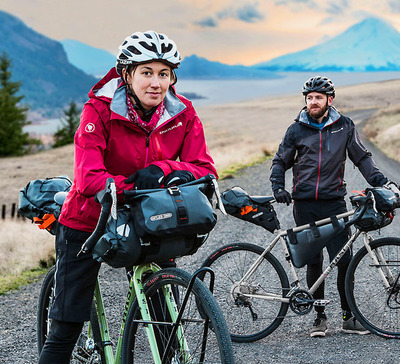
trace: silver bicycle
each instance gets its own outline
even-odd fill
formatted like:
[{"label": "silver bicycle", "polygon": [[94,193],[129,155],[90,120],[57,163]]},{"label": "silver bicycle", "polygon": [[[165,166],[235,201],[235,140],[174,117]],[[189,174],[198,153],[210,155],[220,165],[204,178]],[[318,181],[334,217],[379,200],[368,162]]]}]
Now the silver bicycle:
[{"label": "silver bicycle", "polygon": [[[215,273],[215,283],[214,294],[225,316],[233,342],[251,342],[261,339],[270,334],[281,324],[289,308],[296,314],[301,315],[309,313],[315,305],[326,305],[329,301],[313,299],[313,294],[337,264],[340,259],[353,245],[358,237],[362,240],[363,245],[353,257],[348,269],[345,282],[345,290],[350,307],[356,318],[366,328],[373,333],[386,338],[400,338],[400,238],[386,237],[375,240],[368,232],[391,222],[395,213],[377,211],[373,195],[370,191],[367,196],[352,196],[353,206],[358,206],[355,210],[330,218],[325,219],[291,229],[278,231],[271,242],[265,249],[257,245],[246,243],[233,243],[222,247],[213,252],[203,263],[203,267],[211,267]],[[338,220],[345,229],[353,224],[355,228],[349,239],[337,255],[329,264],[311,288],[302,287],[293,259],[294,251],[288,235],[298,236],[302,233],[334,225],[338,226]],[[277,245],[282,247],[289,273],[290,279],[282,264],[271,252]],[[263,196],[250,196],[254,203],[272,208],[273,197]],[[383,218],[378,227],[373,225],[369,211],[370,207]]]}]

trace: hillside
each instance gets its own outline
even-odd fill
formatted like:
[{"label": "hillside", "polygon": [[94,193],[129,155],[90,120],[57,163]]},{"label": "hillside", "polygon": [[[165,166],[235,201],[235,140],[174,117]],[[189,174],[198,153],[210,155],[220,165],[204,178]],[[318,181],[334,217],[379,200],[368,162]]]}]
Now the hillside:
[{"label": "hillside", "polygon": [[321,44],[309,48],[299,52],[291,53],[254,66],[261,69],[276,71],[354,71],[358,72],[373,71],[400,71],[400,33],[390,24],[378,18],[368,18],[361,22],[356,24],[337,36]]},{"label": "hillside", "polygon": [[72,100],[83,103],[86,99],[89,89],[97,81],[94,77],[86,74],[68,62],[67,56],[62,45],[57,41],[50,39],[28,27],[17,18],[3,11],[0,11],[0,53],[5,51],[12,61],[11,65],[12,79],[16,81],[22,81],[21,94],[25,95],[23,102],[32,109],[48,116],[55,109],[62,109]]},{"label": "hillside", "polygon": [[95,76],[101,76],[107,73],[109,69],[115,66],[116,56],[102,49],[92,47],[84,43],[71,39],[66,39],[61,41],[68,58],[69,62],[86,73]]}]

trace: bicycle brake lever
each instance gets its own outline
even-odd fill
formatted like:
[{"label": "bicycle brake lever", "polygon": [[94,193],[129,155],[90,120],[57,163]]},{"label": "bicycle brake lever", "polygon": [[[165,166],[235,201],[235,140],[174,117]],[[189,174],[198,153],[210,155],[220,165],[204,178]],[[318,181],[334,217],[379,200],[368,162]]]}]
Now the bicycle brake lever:
[{"label": "bicycle brake lever", "polygon": [[212,179],[211,182],[213,186],[215,193],[217,201],[217,208],[225,215],[227,215],[226,211],[223,204],[220,193],[217,181],[215,180],[217,179]]}]

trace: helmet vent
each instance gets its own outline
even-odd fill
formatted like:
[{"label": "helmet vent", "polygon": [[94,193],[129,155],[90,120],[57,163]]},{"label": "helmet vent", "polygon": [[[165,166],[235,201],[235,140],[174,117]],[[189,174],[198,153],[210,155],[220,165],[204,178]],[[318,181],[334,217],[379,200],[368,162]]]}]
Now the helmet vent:
[{"label": "helmet vent", "polygon": [[143,41],[139,42],[140,45],[147,50],[150,51],[157,53],[157,49],[155,45],[155,44],[151,43],[153,44],[150,45],[147,43]]},{"label": "helmet vent", "polygon": [[133,53],[137,55],[143,54],[137,49],[137,48],[131,45],[127,47],[128,50]]}]

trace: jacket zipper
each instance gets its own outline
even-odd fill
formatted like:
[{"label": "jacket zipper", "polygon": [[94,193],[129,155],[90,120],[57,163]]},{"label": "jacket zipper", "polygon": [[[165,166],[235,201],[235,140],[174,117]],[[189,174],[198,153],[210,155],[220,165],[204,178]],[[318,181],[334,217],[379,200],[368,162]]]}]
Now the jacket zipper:
[{"label": "jacket zipper", "polygon": [[316,188],[315,198],[317,201],[318,197],[318,193],[319,183],[321,168],[321,158],[322,140],[322,131],[321,129],[319,133],[320,137],[319,154],[319,161],[318,174]]},{"label": "jacket zipper", "polygon": [[148,161],[149,148],[150,142],[150,135],[147,135],[146,138],[146,147],[145,162],[145,167],[147,167]]}]

